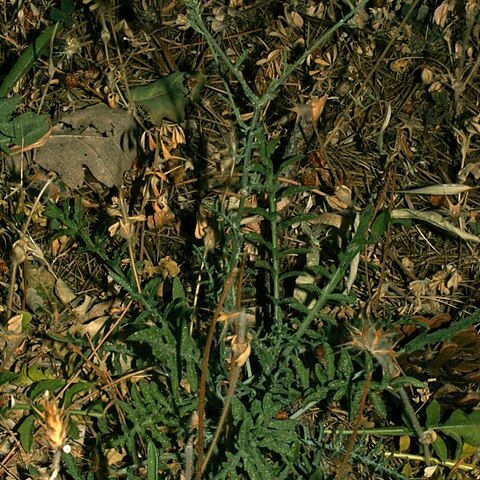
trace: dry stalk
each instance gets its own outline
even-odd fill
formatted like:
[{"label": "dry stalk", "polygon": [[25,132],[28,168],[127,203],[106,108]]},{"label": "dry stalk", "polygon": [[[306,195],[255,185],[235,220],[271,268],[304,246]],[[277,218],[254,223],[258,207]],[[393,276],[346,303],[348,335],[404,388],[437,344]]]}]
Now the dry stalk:
[{"label": "dry stalk", "polygon": [[246,252],[244,251],[236,288],[236,311],[229,313],[222,313],[217,320],[225,323],[224,332],[226,331],[229,323],[233,323],[235,332],[230,338],[232,342],[232,354],[230,364],[230,372],[228,380],[228,389],[220,417],[216,427],[215,433],[207,453],[203,461],[202,472],[203,473],[223,430],[237,386],[240,375],[241,369],[246,362],[250,354],[251,349],[250,344],[251,340],[251,336],[248,332],[249,325],[253,321],[252,316],[245,313],[241,308],[242,293],[246,256]]},{"label": "dry stalk", "polygon": [[[41,252],[32,240],[27,237],[26,233],[34,213],[39,203],[41,198],[53,179],[53,176],[45,183],[37,197],[31,209],[29,216],[18,233],[20,238],[13,244],[11,259],[12,263],[9,287],[7,301],[7,311],[9,315],[13,310],[13,299],[18,267],[22,263],[26,260],[29,254],[37,252]],[[42,253],[41,258],[44,262],[45,261]]]},{"label": "dry stalk", "polygon": [[199,388],[198,425],[197,454],[197,462],[196,479],[200,480],[202,475],[203,467],[204,437],[205,406],[206,386],[206,380],[208,373],[208,364],[216,326],[223,309],[224,303],[233,283],[237,273],[237,269],[233,268],[226,281],[213,316],[207,336],[202,363],[202,367]]},{"label": "dry stalk", "polygon": [[133,247],[134,241],[135,228],[131,218],[128,215],[127,207],[122,190],[120,188],[119,199],[119,204],[122,216],[120,223],[120,235],[127,240],[129,255],[130,263],[138,293],[141,293],[141,285],[138,273],[136,268],[134,251]]},{"label": "dry stalk", "polygon": [[407,394],[405,389],[402,385],[399,389],[399,393],[405,408],[405,411],[410,420],[415,431],[420,441],[423,445],[424,449],[424,460],[427,467],[431,465],[430,445],[429,447],[428,439],[425,434],[424,428],[420,424],[420,423]]},{"label": "dry stalk", "polygon": [[227,418],[240,376],[241,369],[247,360],[250,353],[250,337],[248,333],[248,315],[241,311],[229,315],[225,315],[226,322],[233,317],[236,325],[236,334],[231,338],[232,342],[232,347],[231,368],[228,380],[228,389],[220,417],[216,427],[215,433],[207,453],[204,459],[202,467],[202,473],[203,473],[221,434]]},{"label": "dry stalk", "polygon": [[362,422],[363,414],[369,389],[372,376],[372,372],[368,372],[367,376],[360,401],[357,413],[353,426],[352,433],[349,439],[344,455],[342,459],[336,476],[336,480],[342,480],[345,472],[348,466],[349,458],[351,454],[358,436],[358,432]]},{"label": "dry stalk", "polygon": [[[113,381],[109,375],[105,375],[101,369],[91,361],[95,358],[98,358],[100,364],[101,364],[100,358],[98,357],[98,353],[101,347],[122,321],[134,302],[130,301],[108,331],[99,342],[97,346],[90,344],[92,350],[88,357],[84,357],[82,352],[79,348],[72,344],[70,346],[74,352],[84,359],[84,364],[90,364],[93,370],[95,370],[101,378],[107,378],[106,382],[107,382],[113,393],[117,393],[120,397],[119,391],[116,386],[117,382]],[[80,375],[83,368],[79,368],[76,373],[72,376],[66,384],[60,391],[58,395],[62,395],[75,381]],[[124,413],[116,404],[117,411],[120,418],[124,421]]]},{"label": "dry stalk", "polygon": [[419,2],[419,0],[414,0],[400,25],[399,26],[397,35],[393,35],[389,42],[378,58],[375,64],[366,76],[363,82],[355,93],[347,106],[340,115],[334,127],[328,135],[323,145],[324,149],[335,137],[342,126],[343,120],[351,109],[356,103],[367,86],[372,79],[374,74],[384,60],[388,52],[395,43],[399,34],[404,31],[404,28],[410,17],[413,13]]}]

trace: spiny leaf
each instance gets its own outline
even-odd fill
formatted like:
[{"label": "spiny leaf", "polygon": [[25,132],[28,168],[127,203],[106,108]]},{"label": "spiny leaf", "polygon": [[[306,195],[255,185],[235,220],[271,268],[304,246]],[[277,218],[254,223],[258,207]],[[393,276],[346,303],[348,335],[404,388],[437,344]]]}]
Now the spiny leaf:
[{"label": "spiny leaf", "polygon": [[61,0],[61,9],[53,8],[50,14],[51,19],[55,21],[62,22],[66,27],[71,28],[73,21],[73,15],[75,8],[75,0]]},{"label": "spiny leaf", "polygon": [[18,375],[17,373],[11,372],[3,372],[1,373],[0,374],[0,386],[7,384],[11,384],[15,380]]},{"label": "spiny leaf", "polygon": [[462,441],[476,447],[480,447],[480,411],[474,411],[469,415],[459,410],[455,410],[447,421],[443,424],[437,427],[441,432],[454,438],[459,442]]},{"label": "spiny leaf", "polygon": [[441,410],[439,402],[436,400],[432,400],[429,404],[426,409],[426,427],[429,428],[438,425],[440,422],[440,416]]},{"label": "spiny leaf", "polygon": [[150,440],[148,443],[147,454],[147,480],[158,480],[158,453],[154,443]]},{"label": "spiny leaf", "polygon": [[9,122],[13,113],[18,106],[21,98],[19,95],[14,97],[6,98],[0,98],[0,133],[5,133],[2,128],[2,124],[5,122]]},{"label": "spiny leaf", "polygon": [[406,345],[404,349],[405,353],[409,353],[423,349],[427,345],[433,344],[450,339],[457,333],[470,326],[480,322],[480,309],[477,309],[471,316],[458,320],[445,328],[437,330],[432,333],[426,331],[417,336],[417,337]]},{"label": "spiny leaf", "polygon": [[8,146],[15,145],[21,147],[27,147],[34,144],[47,135],[50,130],[50,119],[48,115],[44,114],[40,115],[31,111],[23,113],[11,119],[13,112],[18,104],[19,97],[15,97],[8,99],[0,99],[0,148],[6,153],[10,153]]},{"label": "spiny leaf", "polygon": [[32,388],[29,394],[30,399],[34,400],[47,391],[53,392],[60,388],[64,386],[66,382],[61,379],[50,379],[48,380],[42,380],[36,383]]}]

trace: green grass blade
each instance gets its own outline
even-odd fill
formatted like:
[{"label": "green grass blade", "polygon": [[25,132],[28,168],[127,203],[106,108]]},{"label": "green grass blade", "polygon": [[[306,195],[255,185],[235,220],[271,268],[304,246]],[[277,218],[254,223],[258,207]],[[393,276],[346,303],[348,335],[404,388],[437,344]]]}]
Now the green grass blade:
[{"label": "green grass blade", "polygon": [[52,38],[57,28],[57,24],[49,27],[36,38],[33,42],[21,55],[13,67],[4,79],[0,87],[0,98],[5,97],[10,91],[21,77],[25,75],[33,66],[38,58],[43,54],[49,45]]}]

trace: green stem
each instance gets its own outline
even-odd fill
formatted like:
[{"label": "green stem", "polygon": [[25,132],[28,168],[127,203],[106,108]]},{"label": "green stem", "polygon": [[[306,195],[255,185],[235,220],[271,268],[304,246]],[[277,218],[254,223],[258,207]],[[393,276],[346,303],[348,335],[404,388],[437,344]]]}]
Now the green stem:
[{"label": "green stem", "polygon": [[425,438],[424,431],[423,427],[420,424],[418,418],[406,392],[405,388],[402,385],[398,390],[403,403],[404,403],[405,411],[408,416],[417,435],[424,448],[424,455],[425,463],[428,467],[430,464],[430,448]]},{"label": "green stem", "polygon": [[368,205],[365,209],[362,215],[359,226],[353,238],[347,247],[343,255],[339,265],[335,272],[314,305],[301,324],[295,335],[297,342],[301,339],[307,331],[311,324],[328,300],[330,296],[343,278],[355,257],[365,246],[367,242],[365,238],[373,213],[372,205]]},{"label": "green stem", "polygon": [[272,257],[272,270],[271,274],[272,278],[272,292],[273,314],[273,320],[275,331],[275,337],[277,340],[277,348],[282,339],[283,322],[282,319],[282,311],[280,305],[280,263],[278,254],[280,249],[278,243],[279,242],[278,235],[277,208],[277,179],[275,175],[272,179],[267,179],[268,182],[276,182],[269,190],[269,212],[271,216],[270,225],[270,231],[272,247],[271,255]]}]

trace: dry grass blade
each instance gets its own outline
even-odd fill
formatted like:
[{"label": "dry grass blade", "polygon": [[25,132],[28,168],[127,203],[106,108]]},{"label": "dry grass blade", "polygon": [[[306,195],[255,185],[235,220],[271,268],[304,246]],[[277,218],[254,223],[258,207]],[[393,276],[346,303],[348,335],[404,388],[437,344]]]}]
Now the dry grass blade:
[{"label": "dry grass blade", "polygon": [[467,192],[478,187],[471,187],[467,185],[459,184],[442,184],[440,185],[435,185],[407,190],[399,190],[398,193],[416,194],[429,195],[455,195]]},{"label": "dry grass blade", "polygon": [[464,240],[479,243],[480,239],[478,236],[469,233],[455,226],[451,223],[443,218],[439,213],[431,211],[419,211],[408,209],[395,209],[391,211],[391,218],[399,220],[400,219],[419,220],[430,224],[435,227],[449,232],[459,237]]}]

